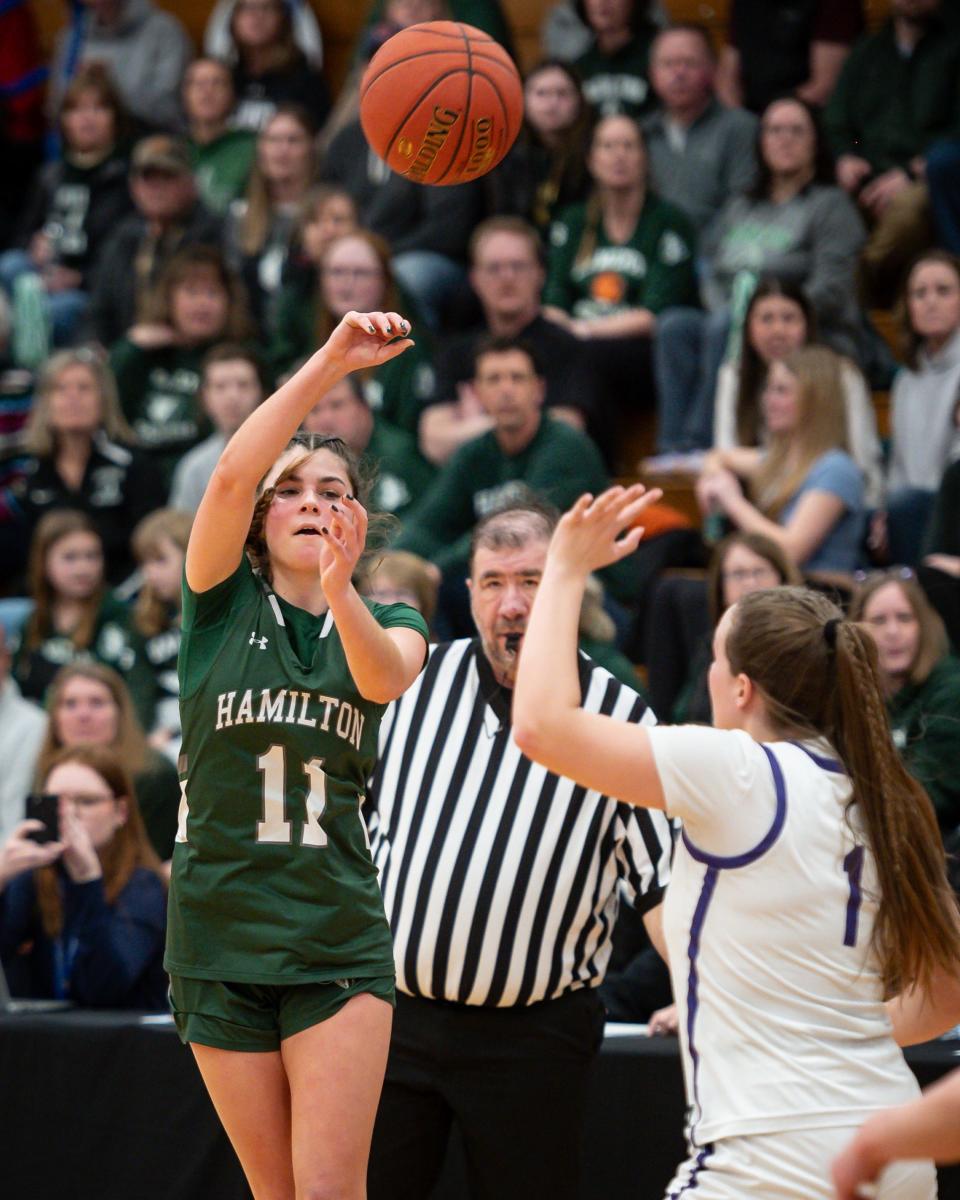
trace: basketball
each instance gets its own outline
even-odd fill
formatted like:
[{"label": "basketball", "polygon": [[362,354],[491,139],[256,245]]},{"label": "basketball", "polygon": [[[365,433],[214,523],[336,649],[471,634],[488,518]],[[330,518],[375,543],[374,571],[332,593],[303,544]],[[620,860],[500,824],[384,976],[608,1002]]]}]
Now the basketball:
[{"label": "basketball", "polygon": [[487,34],[465,23],[437,21],[413,25],[391,37],[371,59],[360,85],[360,120],[365,135],[374,152],[395,172],[417,184],[447,187],[480,178],[500,162],[517,136],[523,116],[523,91],[518,71],[504,48]]}]

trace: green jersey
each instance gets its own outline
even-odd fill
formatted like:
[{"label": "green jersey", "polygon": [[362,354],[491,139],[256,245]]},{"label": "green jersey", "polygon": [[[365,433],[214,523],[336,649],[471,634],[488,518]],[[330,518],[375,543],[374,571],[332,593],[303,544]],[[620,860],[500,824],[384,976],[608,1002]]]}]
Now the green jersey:
[{"label": "green jersey", "polygon": [[[279,598],[244,560],[230,578],[198,596],[185,585],[179,672],[183,737],[180,765],[181,807],[172,871],[165,968],[171,973],[194,978],[266,984],[285,984],[393,974],[391,938],[360,812],[365,783],[376,758],[378,729],[385,706],[363,699],[353,681],[331,613],[316,618]],[[421,616],[403,603],[384,606],[366,602],[381,627],[412,627],[428,638]]]},{"label": "green jersey", "polygon": [[656,313],[668,307],[698,304],[695,264],[695,233],[689,220],[677,209],[648,192],[635,229],[626,242],[611,241],[601,220],[590,240],[589,252],[581,255],[581,244],[586,233],[588,206],[585,202],[565,208],[551,225],[548,274],[542,302],[562,308],[579,318],[603,317],[629,308],[644,308]]}]

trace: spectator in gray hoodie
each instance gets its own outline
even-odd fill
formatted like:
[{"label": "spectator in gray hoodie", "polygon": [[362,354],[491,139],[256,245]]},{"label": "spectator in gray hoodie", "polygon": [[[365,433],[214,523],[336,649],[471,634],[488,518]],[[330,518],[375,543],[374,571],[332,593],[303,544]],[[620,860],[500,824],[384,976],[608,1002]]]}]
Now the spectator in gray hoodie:
[{"label": "spectator in gray hoodie", "polygon": [[83,0],[72,22],[58,37],[50,83],[50,100],[54,111],[58,110],[62,93],[76,67],[82,62],[99,61],[108,68],[128,110],[147,127],[174,130],[180,118],[179,92],[182,76],[192,56],[192,48],[185,30],[174,16],[157,8],[150,0]]}]

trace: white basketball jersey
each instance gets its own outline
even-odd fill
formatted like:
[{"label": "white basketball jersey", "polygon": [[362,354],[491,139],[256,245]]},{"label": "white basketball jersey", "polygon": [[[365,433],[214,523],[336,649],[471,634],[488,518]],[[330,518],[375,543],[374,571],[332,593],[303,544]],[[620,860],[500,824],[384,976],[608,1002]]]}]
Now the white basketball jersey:
[{"label": "white basketball jersey", "polygon": [[691,1141],[699,1147],[722,1137],[856,1122],[871,1111],[915,1097],[919,1089],[892,1036],[883,1004],[880,972],[870,946],[877,909],[878,887],[873,859],[862,835],[858,809],[847,810],[851,783],[825,743],[803,746],[785,741],[762,746],[744,732],[687,727],[649,729],[669,815],[683,821],[664,910],[664,924],[679,1015]]}]

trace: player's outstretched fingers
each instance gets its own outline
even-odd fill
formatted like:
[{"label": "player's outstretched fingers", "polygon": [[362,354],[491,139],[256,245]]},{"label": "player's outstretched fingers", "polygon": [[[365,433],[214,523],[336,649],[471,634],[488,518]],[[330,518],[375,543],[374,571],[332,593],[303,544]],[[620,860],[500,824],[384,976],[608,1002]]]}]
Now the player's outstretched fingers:
[{"label": "player's outstretched fingers", "polygon": [[388,312],[383,315],[386,317],[390,330],[393,337],[404,337],[408,336],[411,330],[411,325],[409,321],[399,313],[393,312]]}]

